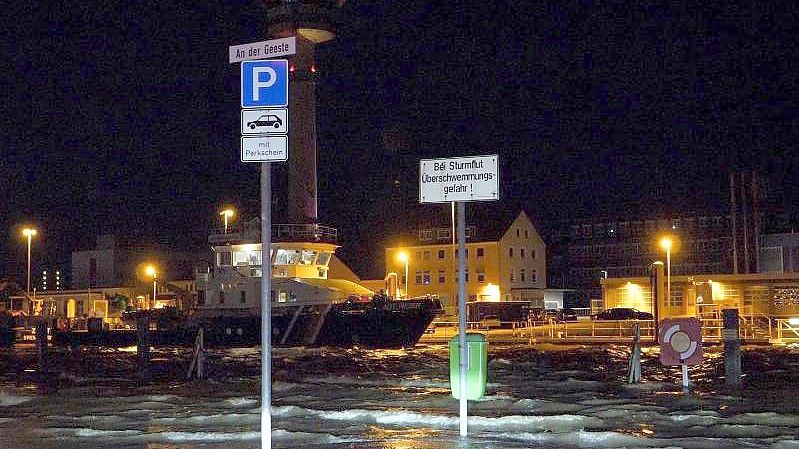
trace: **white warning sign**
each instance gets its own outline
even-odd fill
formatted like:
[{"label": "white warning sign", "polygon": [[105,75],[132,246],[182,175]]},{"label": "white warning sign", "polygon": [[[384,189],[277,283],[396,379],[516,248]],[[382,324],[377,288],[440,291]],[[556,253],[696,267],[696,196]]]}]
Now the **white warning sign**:
[{"label": "white warning sign", "polygon": [[499,199],[498,155],[489,155],[487,156],[475,156],[441,159],[424,159],[420,161],[420,203],[438,203],[456,201],[490,201]]}]

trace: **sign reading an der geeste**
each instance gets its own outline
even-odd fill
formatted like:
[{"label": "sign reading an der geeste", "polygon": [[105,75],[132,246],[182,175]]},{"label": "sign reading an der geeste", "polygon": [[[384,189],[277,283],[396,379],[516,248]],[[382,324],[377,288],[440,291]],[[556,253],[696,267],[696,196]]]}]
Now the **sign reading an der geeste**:
[{"label": "sign reading an der geeste", "polygon": [[420,203],[437,203],[457,201],[490,201],[499,199],[498,155],[485,155],[440,159],[421,159],[420,164]]}]

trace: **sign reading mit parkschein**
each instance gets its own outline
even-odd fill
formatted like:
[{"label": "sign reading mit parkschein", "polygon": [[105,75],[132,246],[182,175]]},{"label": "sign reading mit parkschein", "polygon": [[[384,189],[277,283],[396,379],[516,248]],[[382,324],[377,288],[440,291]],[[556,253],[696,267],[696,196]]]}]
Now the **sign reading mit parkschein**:
[{"label": "sign reading mit parkschein", "polygon": [[498,155],[484,155],[441,159],[421,159],[420,164],[420,203],[439,203],[457,201],[491,201],[499,199]]}]

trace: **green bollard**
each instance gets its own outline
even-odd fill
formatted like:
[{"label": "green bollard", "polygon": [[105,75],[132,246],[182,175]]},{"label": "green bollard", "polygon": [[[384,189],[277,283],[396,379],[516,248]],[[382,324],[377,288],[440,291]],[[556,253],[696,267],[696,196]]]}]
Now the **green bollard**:
[{"label": "green bollard", "polygon": [[[466,336],[467,352],[469,356],[466,373],[467,379],[467,385],[466,398],[469,400],[475,400],[481,398],[485,395],[487,380],[487,355],[488,343],[483,333],[467,333]],[[455,399],[460,399],[460,367],[459,369],[460,358],[459,335],[456,335],[449,340],[450,364],[450,381],[452,394]]]}]

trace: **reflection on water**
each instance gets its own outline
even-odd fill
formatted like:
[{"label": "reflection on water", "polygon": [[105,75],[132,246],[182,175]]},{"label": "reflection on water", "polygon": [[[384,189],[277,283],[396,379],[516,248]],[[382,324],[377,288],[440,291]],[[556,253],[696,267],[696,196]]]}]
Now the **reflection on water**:
[{"label": "reflection on water", "polygon": [[[681,393],[679,368],[660,367],[654,348],[643,348],[643,384],[625,385],[629,349],[623,345],[594,348],[579,346],[491,346],[487,397],[470,403],[469,439],[458,438],[458,403],[449,394],[448,352],[446,346],[421,346],[413,351],[318,348],[276,350],[274,357],[273,443],[276,448],[352,448],[419,449],[545,447],[726,447],[799,448],[799,403],[795,400],[799,378],[799,348],[745,348],[743,360],[745,388],[731,391],[724,386],[720,347],[706,348],[706,362],[691,368],[692,393]],[[39,373],[33,349],[0,350],[0,447],[29,448],[90,449],[110,447],[128,449],[258,448],[259,351],[252,349],[213,350],[208,355],[208,382],[188,382],[183,379],[190,355],[187,349],[176,348],[154,351],[149,373],[140,372],[134,352],[110,350],[52,351],[48,373]]]}]

